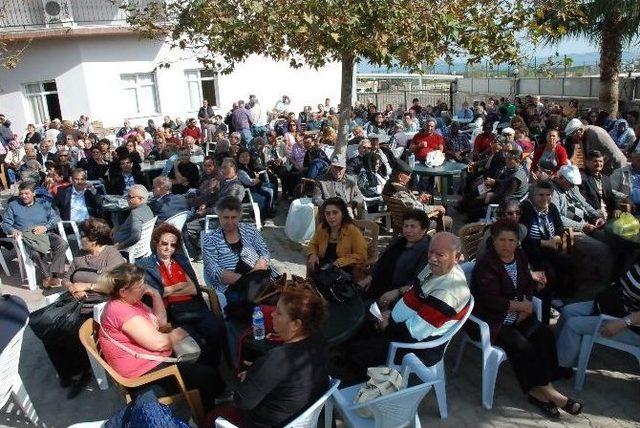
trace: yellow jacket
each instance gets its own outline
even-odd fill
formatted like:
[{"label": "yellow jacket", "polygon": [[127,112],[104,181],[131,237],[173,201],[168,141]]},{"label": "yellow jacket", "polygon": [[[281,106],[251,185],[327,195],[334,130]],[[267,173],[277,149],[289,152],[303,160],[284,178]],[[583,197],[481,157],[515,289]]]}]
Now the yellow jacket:
[{"label": "yellow jacket", "polygon": [[[347,223],[341,227],[336,248],[337,259],[336,264],[340,267],[355,265],[361,265],[367,261],[368,253],[367,243],[362,233],[358,227],[353,224]],[[320,224],[318,224],[315,232],[307,248],[307,255],[316,254],[320,260],[324,257],[329,241],[330,232]]]}]

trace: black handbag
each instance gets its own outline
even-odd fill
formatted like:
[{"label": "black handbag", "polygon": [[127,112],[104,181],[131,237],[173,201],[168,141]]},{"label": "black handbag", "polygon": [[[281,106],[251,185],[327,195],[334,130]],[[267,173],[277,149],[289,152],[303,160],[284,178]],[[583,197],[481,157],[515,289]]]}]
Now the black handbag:
[{"label": "black handbag", "polygon": [[[82,314],[93,314],[93,307],[98,304],[106,302],[108,299],[108,297],[102,293],[90,291],[85,291],[86,296],[81,302],[82,306],[81,311]],[[82,273],[90,273],[95,274],[97,278],[101,273],[98,269],[94,268],[86,267],[79,267],[73,271],[73,272],[70,276],[70,282],[74,283],[76,281],[74,278],[77,274]],[[97,280],[91,282],[96,282]],[[82,280],[79,282],[83,282]]]},{"label": "black handbag", "polygon": [[168,318],[171,323],[175,325],[179,325],[198,322],[202,320],[203,316],[203,309],[206,310],[199,301],[194,300],[172,303],[168,306],[167,311]]},{"label": "black handbag", "polygon": [[334,265],[330,265],[314,272],[313,277],[314,285],[327,301],[328,300],[340,303],[350,300],[357,295],[357,290],[350,274],[344,270],[339,268]]},{"label": "black handbag", "polygon": [[62,335],[76,335],[80,325],[84,320],[81,313],[82,304],[75,299],[68,291],[61,295],[57,301],[30,314],[29,325],[38,338],[45,342],[55,342]]},{"label": "black handbag", "polygon": [[225,294],[227,301],[227,305],[225,309],[226,318],[246,324],[250,322],[256,299],[272,282],[271,278],[272,272],[270,268],[265,270],[256,270],[243,274],[237,282],[231,285],[226,289]]}]

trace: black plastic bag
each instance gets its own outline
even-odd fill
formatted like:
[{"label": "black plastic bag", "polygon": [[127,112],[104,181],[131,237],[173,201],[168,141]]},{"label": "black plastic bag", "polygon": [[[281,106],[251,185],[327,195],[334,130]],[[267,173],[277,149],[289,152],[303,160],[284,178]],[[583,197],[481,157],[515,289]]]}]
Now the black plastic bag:
[{"label": "black plastic bag", "polygon": [[313,277],[314,284],[318,290],[324,297],[327,300],[340,303],[353,299],[357,294],[357,289],[350,274],[344,270],[333,265],[329,265],[314,272]]},{"label": "black plastic bag", "polygon": [[230,285],[225,292],[225,296],[227,300],[227,305],[225,309],[226,318],[246,324],[251,322],[252,313],[255,306],[255,300],[271,282],[271,268],[264,270],[257,270],[246,273],[234,284]]},{"label": "black plastic bag", "polygon": [[82,303],[76,300],[69,292],[64,292],[57,301],[30,314],[29,325],[39,339],[45,342],[58,340],[62,336],[77,335],[80,324],[86,319],[81,315]]}]

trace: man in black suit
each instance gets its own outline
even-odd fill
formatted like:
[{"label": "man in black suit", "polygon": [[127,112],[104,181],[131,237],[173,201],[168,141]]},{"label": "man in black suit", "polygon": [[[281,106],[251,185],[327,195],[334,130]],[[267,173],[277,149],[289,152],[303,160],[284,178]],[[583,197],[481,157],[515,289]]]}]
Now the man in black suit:
[{"label": "man in black suit", "polygon": [[128,156],[122,158],[119,160],[120,166],[120,170],[112,169],[109,173],[109,194],[116,195],[125,195],[134,184],[140,184],[145,185],[145,180],[143,175],[133,171],[133,162]]},{"label": "man in black suit", "polygon": [[50,161],[57,162],[58,159],[56,154],[49,152],[53,146],[53,142],[49,139],[45,139],[40,143],[39,150],[36,155],[36,159],[44,169],[45,162]]},{"label": "man in black suit", "polygon": [[161,223],[179,212],[190,211],[190,208],[186,198],[184,195],[176,194],[171,193],[172,182],[167,176],[160,176],[153,179],[153,183],[152,190],[154,197],[149,203],[149,205],[154,215],[157,216],[157,224]]},{"label": "man in black suit", "polygon": [[608,176],[601,173],[604,167],[604,156],[599,150],[591,150],[587,154],[586,170],[581,172],[582,178],[581,192],[589,204],[597,211],[601,212],[604,218],[616,217],[621,213],[617,208],[616,200],[613,193],[611,184]]},{"label": "man in black suit", "polygon": [[86,179],[86,171],[78,168],[72,171],[71,177],[72,185],[59,190],[54,198],[54,205],[58,211],[61,219],[66,221],[71,220],[79,223],[92,216],[96,216],[97,208],[95,196],[88,187]]}]

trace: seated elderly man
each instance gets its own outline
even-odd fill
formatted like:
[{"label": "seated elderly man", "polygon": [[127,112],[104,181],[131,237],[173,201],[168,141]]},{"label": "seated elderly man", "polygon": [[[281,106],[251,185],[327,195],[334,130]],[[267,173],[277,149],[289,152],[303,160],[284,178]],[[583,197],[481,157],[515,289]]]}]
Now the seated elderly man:
[{"label": "seated elderly man", "polygon": [[[1,226],[4,233],[14,238],[22,237],[23,242],[32,259],[39,268],[43,275],[42,288],[48,288],[60,285],[61,278],[65,276],[65,254],[68,244],[60,237],[54,233],[60,218],[48,198],[36,198],[35,191],[35,184],[29,181],[22,181],[18,187],[19,195],[17,200],[10,202],[4,214]],[[51,252],[51,263],[45,261],[45,256]]]},{"label": "seated elderly man", "polygon": [[157,216],[157,224],[161,223],[178,213],[185,211],[191,211],[185,195],[171,193],[172,183],[170,178],[163,176],[159,176],[154,178],[152,187],[153,199],[149,202],[149,206],[154,215]]},{"label": "seated elderly man", "polygon": [[179,194],[184,194],[190,189],[197,189],[199,181],[199,170],[197,165],[191,161],[191,152],[189,148],[184,145],[179,151],[179,157],[178,162],[174,164],[168,175],[173,184],[172,189],[173,192]]},{"label": "seated elderly man", "polygon": [[109,179],[108,188],[110,194],[119,195],[126,194],[131,187],[136,184],[144,184],[145,178],[140,173],[133,170],[134,165],[132,159],[127,156],[119,159],[120,171],[113,169],[109,172]]},{"label": "seated elderly man", "polygon": [[[364,165],[364,156],[371,151],[372,145],[370,141],[366,138],[361,140],[357,145],[357,151],[355,155],[347,160],[347,169],[346,173],[349,175],[357,176]],[[349,151],[349,148],[346,150]]]},{"label": "seated elderly man", "polygon": [[433,221],[429,228],[435,228],[447,230],[451,230],[453,223],[453,219],[445,215],[446,211],[445,207],[441,205],[429,205],[428,203],[430,196],[427,194],[421,194],[417,196],[410,190],[408,186],[411,179],[412,170],[406,162],[399,159],[396,162],[396,167],[393,171],[390,178],[385,185],[382,192],[382,196],[389,196],[399,199],[406,205],[412,208],[422,210],[428,214],[434,214],[430,217],[442,215],[442,225],[437,225]]},{"label": "seated elderly man", "polygon": [[345,201],[350,209],[363,207],[364,199],[355,181],[345,175],[346,169],[345,159],[343,154],[334,154],[331,160],[331,165],[328,171],[316,181],[313,193],[312,201],[314,205],[319,206],[327,199],[334,197],[339,197]]},{"label": "seated elderly man", "polygon": [[[445,334],[461,318],[466,314],[471,294],[463,271],[458,264],[461,256],[461,240],[450,232],[438,232],[431,240],[428,251],[428,262],[407,285],[385,292],[377,302],[382,314],[377,321],[378,332],[365,328],[354,343],[349,346],[347,362],[358,374],[363,375],[368,367],[384,364],[389,343],[393,341],[404,342],[417,342],[434,340]],[[445,345],[424,350],[413,350],[426,365],[430,366],[438,362],[442,357]],[[397,353],[396,361],[401,360],[405,353]]]},{"label": "seated elderly man", "polygon": [[616,169],[610,176],[610,181],[612,190],[618,202],[630,202],[635,213],[637,212],[640,205],[640,149],[631,153],[631,163],[621,168]]},{"label": "seated elderly man", "polygon": [[67,221],[71,220],[80,223],[88,218],[96,215],[97,207],[95,196],[86,180],[86,171],[80,168],[72,170],[71,179],[72,186],[61,188],[54,197],[54,205],[58,211],[61,219]]},{"label": "seated elderly man", "polygon": [[605,220],[601,212],[595,210],[581,194],[578,187],[583,182],[578,168],[572,165],[563,165],[553,180],[554,190],[551,201],[558,209],[564,226],[573,228],[577,232],[574,255],[578,257],[577,264],[585,268],[578,271],[584,273],[595,269],[596,275],[586,277],[607,282],[610,278],[612,261],[609,247],[604,241],[605,237],[600,229],[604,226]]},{"label": "seated elderly man", "polygon": [[190,155],[193,156],[204,156],[204,152],[202,148],[196,144],[196,142],[194,138],[190,136],[188,136],[184,138],[183,143],[183,148],[188,148],[190,151]]},{"label": "seated elderly man", "polygon": [[620,213],[617,209],[617,205],[615,196],[613,192],[609,176],[602,174],[604,163],[604,156],[598,150],[591,150],[586,157],[586,170],[581,173],[582,182],[581,191],[588,203],[595,209],[600,212],[605,219],[614,217],[618,217]]},{"label": "seated elderly man", "polygon": [[118,249],[122,250],[130,247],[135,244],[140,240],[143,226],[143,224],[155,217],[147,204],[148,192],[144,186],[139,184],[134,184],[128,191],[128,201],[131,210],[125,222],[113,230],[112,234],[114,243]]}]

